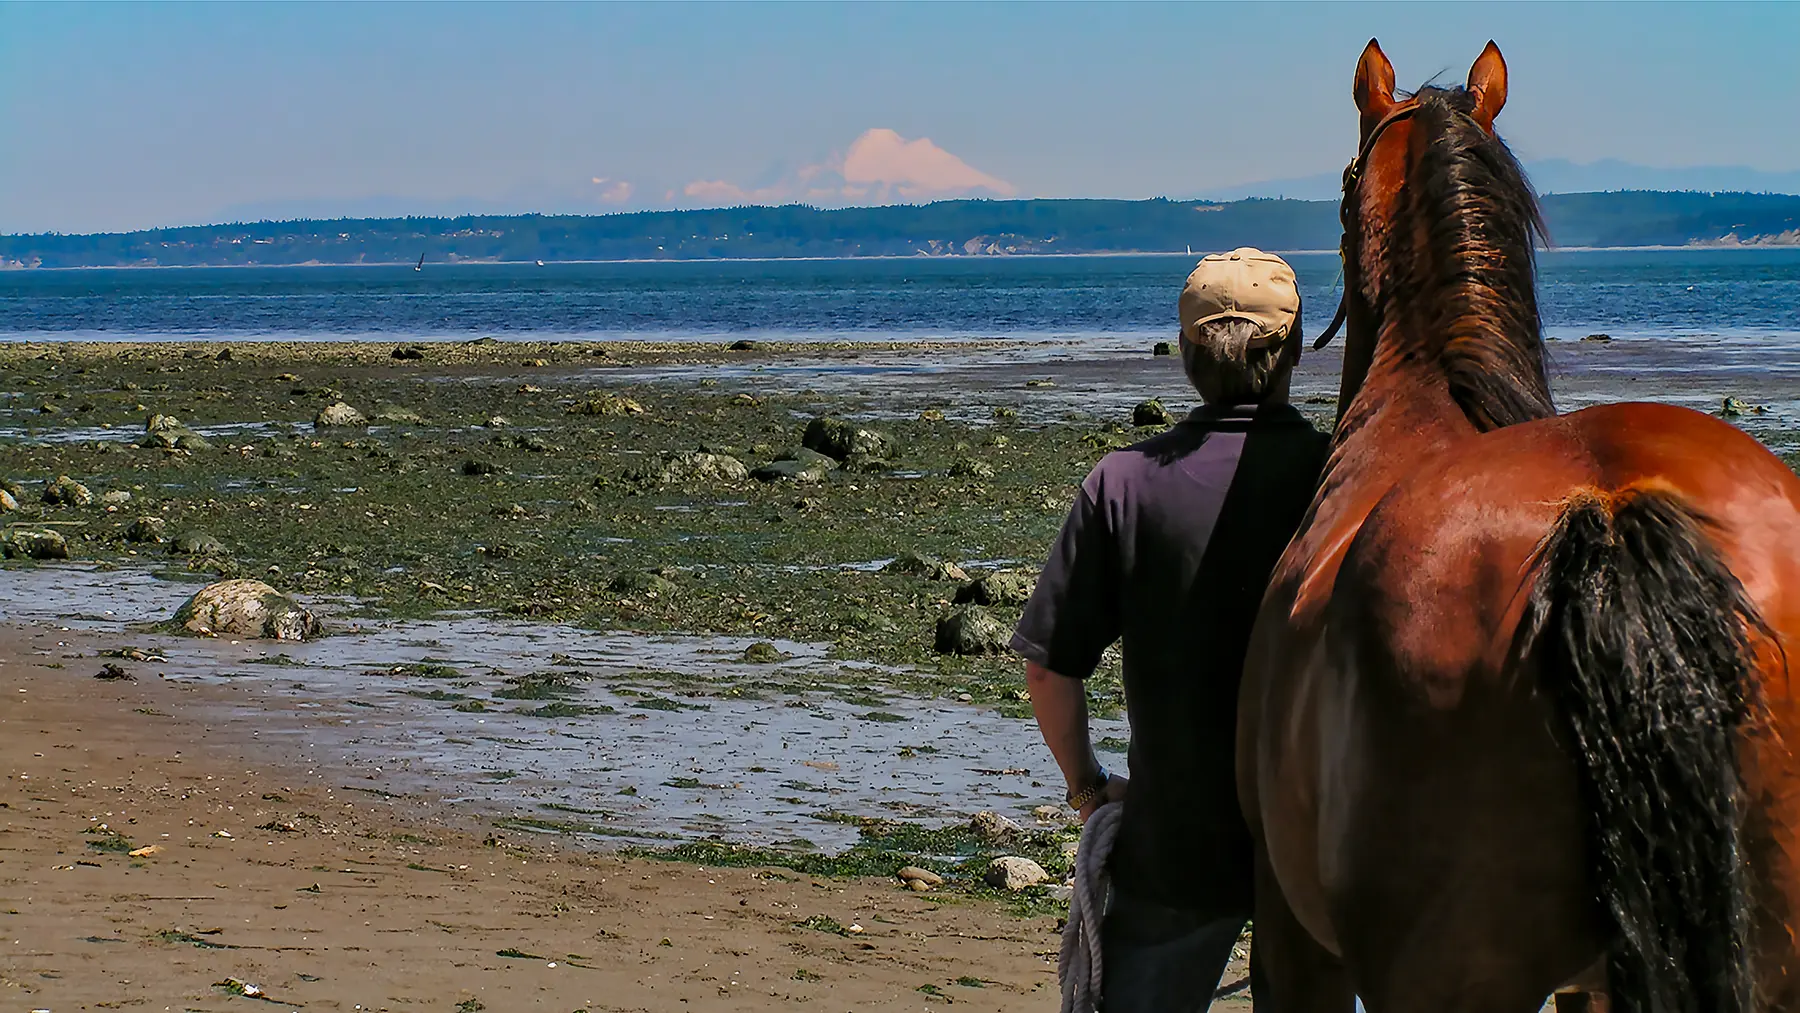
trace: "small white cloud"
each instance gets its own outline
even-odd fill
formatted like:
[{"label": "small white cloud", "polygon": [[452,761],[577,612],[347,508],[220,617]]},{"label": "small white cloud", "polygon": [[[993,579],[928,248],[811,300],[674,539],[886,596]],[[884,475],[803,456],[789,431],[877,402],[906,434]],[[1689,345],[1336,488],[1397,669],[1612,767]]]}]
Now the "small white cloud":
[{"label": "small white cloud", "polygon": [[602,188],[597,197],[602,203],[621,204],[629,200],[633,192],[633,185],[628,181],[611,179],[604,177],[592,177],[592,183]]}]

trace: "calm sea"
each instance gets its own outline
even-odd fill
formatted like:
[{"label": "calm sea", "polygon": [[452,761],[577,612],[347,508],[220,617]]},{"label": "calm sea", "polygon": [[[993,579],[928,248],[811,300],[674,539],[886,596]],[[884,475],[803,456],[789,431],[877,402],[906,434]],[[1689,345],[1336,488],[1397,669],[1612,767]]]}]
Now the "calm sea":
[{"label": "calm sea", "polygon": [[[1176,292],[1195,259],[1184,256],[512,265],[441,265],[349,268],[147,269],[0,272],[0,340],[316,339],[621,338],[774,338],[806,340],[956,338],[1133,339],[1171,335]],[[1540,262],[1540,298],[1548,335],[1563,338],[1605,331],[1619,338],[1738,338],[1800,347],[1800,249],[1550,252]],[[1335,306],[1338,264],[1331,253],[1290,257],[1302,282],[1310,334],[1322,328]]]}]

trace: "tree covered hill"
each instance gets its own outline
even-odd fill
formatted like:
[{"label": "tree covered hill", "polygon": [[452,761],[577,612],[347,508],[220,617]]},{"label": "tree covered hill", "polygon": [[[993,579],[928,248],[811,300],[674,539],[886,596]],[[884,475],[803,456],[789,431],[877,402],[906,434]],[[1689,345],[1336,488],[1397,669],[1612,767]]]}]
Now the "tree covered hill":
[{"label": "tree covered hill", "polygon": [[[185,227],[112,234],[0,236],[0,267],[195,266],[330,264],[453,262],[1046,254],[1209,251],[1251,245],[1273,250],[1334,249],[1339,239],[1336,202],[1259,199],[1232,202],[1039,199],[998,201],[972,200],[833,210],[794,206],[651,212],[594,216],[534,215],[270,222]],[[1750,243],[1800,244],[1800,195],[1611,192],[1547,196],[1544,203],[1554,243],[1564,246],[1723,245]]]}]

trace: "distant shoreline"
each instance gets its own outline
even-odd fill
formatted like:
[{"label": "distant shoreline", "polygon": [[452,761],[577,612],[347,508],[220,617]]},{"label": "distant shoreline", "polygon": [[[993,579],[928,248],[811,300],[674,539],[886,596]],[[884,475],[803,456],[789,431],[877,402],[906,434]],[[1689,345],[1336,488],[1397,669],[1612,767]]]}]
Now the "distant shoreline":
[{"label": "distant shoreline", "polygon": [[[798,263],[893,261],[942,262],[993,262],[1006,261],[1188,257],[1186,251],[1097,251],[1076,253],[1029,253],[994,255],[907,255],[644,258],[542,260],[541,266],[651,264]],[[111,271],[300,269],[305,268],[390,268],[415,266],[413,261],[314,262],[267,264],[80,265],[61,267],[2,267],[0,275],[58,272]],[[1538,253],[1663,252],[1730,252],[1800,250],[1800,244],[1728,244],[1707,243],[1624,246],[1540,246]],[[427,262],[426,267],[434,269],[507,266],[540,266],[535,260],[467,260]],[[1336,255],[1337,249],[1276,249],[1267,251],[1282,256]],[[1197,260],[1207,253],[1196,251],[1190,255]]]}]

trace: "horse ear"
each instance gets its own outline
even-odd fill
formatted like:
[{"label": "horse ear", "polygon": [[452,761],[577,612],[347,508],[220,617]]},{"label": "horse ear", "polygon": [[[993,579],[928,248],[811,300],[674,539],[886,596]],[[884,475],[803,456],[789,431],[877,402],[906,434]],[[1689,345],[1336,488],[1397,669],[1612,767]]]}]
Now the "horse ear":
[{"label": "horse ear", "polygon": [[1353,86],[1353,95],[1361,116],[1362,129],[1365,135],[1391,110],[1395,103],[1393,95],[1395,80],[1393,67],[1375,39],[1371,39],[1359,59]]},{"label": "horse ear", "polygon": [[1483,52],[1472,65],[1466,86],[1476,97],[1476,106],[1471,115],[1491,132],[1494,121],[1504,106],[1507,96],[1507,66],[1494,41],[1489,41]]}]

